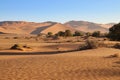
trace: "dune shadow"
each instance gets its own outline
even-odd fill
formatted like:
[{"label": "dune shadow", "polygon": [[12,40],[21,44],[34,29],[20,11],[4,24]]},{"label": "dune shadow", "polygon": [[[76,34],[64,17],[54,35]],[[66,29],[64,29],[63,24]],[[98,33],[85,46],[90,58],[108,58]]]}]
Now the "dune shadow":
[{"label": "dune shadow", "polygon": [[44,30],[50,27],[51,26],[52,26],[56,23],[52,23],[51,25],[39,27],[35,30],[30,33],[31,34],[38,34]]},{"label": "dune shadow", "polygon": [[38,34],[50,26],[43,26],[41,27],[40,27],[30,33],[31,34]]}]

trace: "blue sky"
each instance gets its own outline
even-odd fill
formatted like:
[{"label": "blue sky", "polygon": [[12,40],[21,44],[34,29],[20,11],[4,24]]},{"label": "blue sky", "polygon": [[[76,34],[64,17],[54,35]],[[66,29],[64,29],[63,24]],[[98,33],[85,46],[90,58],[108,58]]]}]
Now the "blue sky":
[{"label": "blue sky", "polygon": [[118,22],[120,21],[120,0],[0,0],[0,21],[28,21],[39,22],[50,21],[63,22],[61,23],[71,20],[81,20],[94,22],[101,23]]}]

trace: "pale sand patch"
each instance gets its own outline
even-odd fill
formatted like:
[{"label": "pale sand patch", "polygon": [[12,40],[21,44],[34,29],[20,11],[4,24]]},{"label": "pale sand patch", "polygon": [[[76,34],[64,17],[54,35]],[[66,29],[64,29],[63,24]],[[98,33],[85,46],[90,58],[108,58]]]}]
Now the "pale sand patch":
[{"label": "pale sand patch", "polygon": [[0,56],[0,80],[119,80],[120,78],[120,58],[104,58],[107,56],[115,53],[119,53],[120,51],[120,50],[116,49],[108,48],[102,48],[98,49],[90,50],[74,52],[58,54],[46,55],[24,55],[14,56],[16,55],[10,56]]}]

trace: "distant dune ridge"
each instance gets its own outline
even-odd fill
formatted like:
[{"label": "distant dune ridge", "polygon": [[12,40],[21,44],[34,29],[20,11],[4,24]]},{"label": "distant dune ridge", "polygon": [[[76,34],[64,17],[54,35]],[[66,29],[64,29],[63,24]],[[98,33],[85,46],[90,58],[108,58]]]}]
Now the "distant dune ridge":
[{"label": "distant dune ridge", "polygon": [[99,31],[104,32],[108,32],[108,30],[112,25],[113,27],[114,23],[106,24],[100,24],[84,21],[71,21],[67,22],[64,24],[59,23],[55,22],[50,22],[52,21],[47,22],[37,23],[33,22],[19,21],[2,21],[4,22],[0,22],[0,32],[3,33],[8,33],[23,34],[36,34],[43,33],[47,34],[48,32],[52,32],[54,34],[60,31],[71,30],[72,32],[77,31],[90,32]]},{"label": "distant dune ridge", "polygon": [[88,32],[101,31],[102,33],[107,32],[109,31],[107,30],[115,24],[116,23],[104,24],[100,24],[91,22],[83,21],[70,21],[65,23],[66,26],[70,26],[76,29],[84,32]]}]

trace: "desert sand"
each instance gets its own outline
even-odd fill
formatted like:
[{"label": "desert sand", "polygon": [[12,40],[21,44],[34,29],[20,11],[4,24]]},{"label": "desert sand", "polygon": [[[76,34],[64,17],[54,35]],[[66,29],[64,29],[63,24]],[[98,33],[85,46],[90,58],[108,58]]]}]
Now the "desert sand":
[{"label": "desert sand", "polygon": [[[44,40],[40,39],[37,42],[33,35],[32,37],[34,38],[27,39],[24,37],[31,37],[26,35],[1,34],[0,37],[0,80],[120,80],[120,57],[110,57],[108,56],[113,55],[119,53],[120,55],[120,51],[119,49],[111,48],[99,47],[98,49],[94,49],[79,51],[70,51],[73,50],[78,50],[81,44],[83,44],[85,42],[84,38],[78,37],[65,38],[61,38],[57,40],[49,39],[49,38]],[[13,50],[9,49],[15,44],[24,45],[26,45],[31,48],[30,49],[22,50]],[[104,43],[108,45],[112,45],[119,42],[103,41],[105,39],[103,38],[98,39],[104,42]],[[14,37],[19,37],[16,39],[14,39]]]},{"label": "desert sand", "polygon": [[108,56],[116,53],[120,53],[120,50],[111,48],[100,48],[96,49],[83,51],[79,51],[66,53],[53,54],[49,54],[29,55],[0,55],[0,80],[120,80],[120,58],[109,58]]}]

